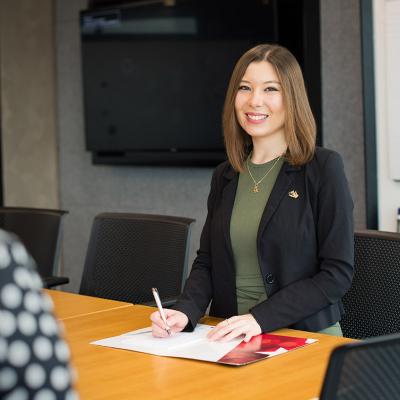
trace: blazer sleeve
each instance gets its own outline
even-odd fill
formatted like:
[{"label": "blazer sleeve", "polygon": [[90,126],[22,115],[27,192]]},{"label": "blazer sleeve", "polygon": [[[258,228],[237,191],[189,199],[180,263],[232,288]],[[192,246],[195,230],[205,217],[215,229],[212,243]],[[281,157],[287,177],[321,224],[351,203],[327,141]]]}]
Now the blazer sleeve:
[{"label": "blazer sleeve", "polygon": [[200,239],[200,246],[195,259],[189,276],[185,284],[184,290],[178,299],[176,304],[172,308],[186,314],[190,321],[184,331],[192,331],[195,327],[199,319],[204,315],[209,304],[212,298],[211,257],[210,245],[211,235],[210,229],[213,216],[213,209],[215,204],[217,189],[217,170],[215,170],[212,179],[210,192],[208,197],[207,206],[208,211],[205,223],[203,227]]},{"label": "blazer sleeve", "polygon": [[316,214],[314,216],[318,241],[317,256],[319,263],[318,272],[312,277],[297,281],[282,288],[265,301],[253,307],[250,311],[260,325],[263,332],[272,331],[283,327],[287,327],[317,313],[321,310],[340,301],[351,285],[354,268],[353,204],[344,171],[342,159],[338,153],[332,151],[321,169]]}]

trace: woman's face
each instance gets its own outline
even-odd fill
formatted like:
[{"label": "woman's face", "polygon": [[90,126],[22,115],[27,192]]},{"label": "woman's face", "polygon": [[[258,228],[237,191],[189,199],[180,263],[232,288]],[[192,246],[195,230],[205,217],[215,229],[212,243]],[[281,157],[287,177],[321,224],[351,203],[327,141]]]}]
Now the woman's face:
[{"label": "woman's face", "polygon": [[284,109],[282,88],[274,68],[269,62],[265,61],[254,62],[249,65],[240,83],[235,102],[235,106],[236,118],[241,126],[253,139],[270,137],[275,136],[284,136],[285,108]]}]

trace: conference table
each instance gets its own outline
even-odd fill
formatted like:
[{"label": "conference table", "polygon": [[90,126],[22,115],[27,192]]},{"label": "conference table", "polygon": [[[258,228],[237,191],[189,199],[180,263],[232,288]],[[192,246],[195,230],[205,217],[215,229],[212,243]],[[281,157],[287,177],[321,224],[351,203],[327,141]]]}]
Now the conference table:
[{"label": "conference table", "polygon": [[[318,339],[318,342],[275,357],[244,366],[236,367],[187,359],[157,356],[143,353],[91,345],[89,342],[122,334],[137,329],[149,326],[149,316],[155,309],[150,307],[50,290],[45,290],[54,300],[56,314],[65,327],[66,337],[71,349],[73,365],[77,371],[77,387],[82,399],[158,399],[229,399],[308,400],[318,397],[330,353],[337,346],[354,340],[288,329],[277,330],[274,334]],[[201,322],[209,324],[217,323],[218,319],[206,316]]]},{"label": "conference table", "polygon": [[51,297],[55,307],[55,312],[58,319],[63,320],[70,318],[74,318],[106,310],[124,307],[131,307],[131,304],[125,302],[99,298],[54,290],[44,289],[45,292]]}]

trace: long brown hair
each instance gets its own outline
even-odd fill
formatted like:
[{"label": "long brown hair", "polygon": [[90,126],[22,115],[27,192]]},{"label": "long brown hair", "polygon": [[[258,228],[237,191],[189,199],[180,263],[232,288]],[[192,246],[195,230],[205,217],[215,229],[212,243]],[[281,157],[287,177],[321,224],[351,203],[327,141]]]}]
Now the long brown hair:
[{"label": "long brown hair", "polygon": [[225,145],[229,161],[236,171],[243,171],[245,161],[251,148],[252,143],[251,138],[238,123],[235,112],[235,100],[240,83],[249,65],[253,62],[267,61],[274,67],[278,76],[282,89],[284,106],[286,115],[284,129],[288,147],[285,158],[291,165],[303,165],[312,159],[315,150],[316,128],[315,121],[309,103],[300,66],[290,51],[280,45],[261,44],[247,51],[238,61],[234,69],[229,83],[225,100],[222,119]]}]

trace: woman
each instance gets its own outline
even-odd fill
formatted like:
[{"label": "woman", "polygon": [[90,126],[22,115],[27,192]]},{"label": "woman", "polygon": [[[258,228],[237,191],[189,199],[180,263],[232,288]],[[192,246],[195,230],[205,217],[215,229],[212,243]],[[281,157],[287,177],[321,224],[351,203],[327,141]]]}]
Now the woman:
[{"label": "woman", "polygon": [[[208,202],[208,215],[202,232],[199,250],[183,292],[173,310],[166,310],[167,321],[173,332],[193,329],[211,301],[210,315],[226,318],[210,332],[210,340],[229,340],[242,334],[247,342],[255,335],[285,327],[341,335],[340,322],[343,311],[341,299],[351,285],[353,273],[353,232],[352,215],[353,205],[345,176],[341,157],[335,152],[315,146],[315,123],[309,104],[300,67],[292,54],[285,48],[275,45],[258,45],[244,54],[235,67],[228,87],[223,114],[223,127],[228,160],[217,167],[213,175]],[[151,315],[153,336],[166,337],[168,332],[156,311]]]}]

